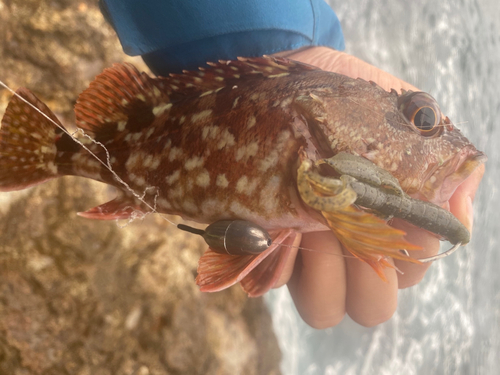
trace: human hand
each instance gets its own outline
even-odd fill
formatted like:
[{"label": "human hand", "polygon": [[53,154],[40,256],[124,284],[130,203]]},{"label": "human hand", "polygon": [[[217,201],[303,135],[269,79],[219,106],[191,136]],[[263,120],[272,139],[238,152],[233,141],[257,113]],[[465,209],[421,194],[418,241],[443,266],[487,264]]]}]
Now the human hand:
[{"label": "human hand", "polygon": [[[415,285],[422,280],[430,263],[421,265],[389,259],[402,273],[398,273],[395,269],[385,268],[385,274],[388,282],[382,281],[368,264],[351,257],[342,257],[351,255],[343,248],[332,231],[303,234],[294,245],[329,252],[292,251],[282,274],[275,287],[279,287],[287,283],[294,302],[304,321],[315,328],[321,329],[334,326],[340,322],[346,313],[356,322],[367,327],[376,325],[389,320],[397,308],[397,290]],[[334,71],[351,77],[374,81],[386,90],[394,89],[419,90],[411,85],[393,76],[350,55],[323,47],[315,47],[304,50],[280,55],[318,67],[324,70]],[[482,164],[456,191],[446,206],[471,232],[473,221],[472,202],[484,171]],[[421,246],[424,250],[410,252],[411,257],[420,258],[432,256],[439,252],[439,240],[431,233],[400,220],[393,220],[391,225],[406,232],[406,239],[413,244]]]}]

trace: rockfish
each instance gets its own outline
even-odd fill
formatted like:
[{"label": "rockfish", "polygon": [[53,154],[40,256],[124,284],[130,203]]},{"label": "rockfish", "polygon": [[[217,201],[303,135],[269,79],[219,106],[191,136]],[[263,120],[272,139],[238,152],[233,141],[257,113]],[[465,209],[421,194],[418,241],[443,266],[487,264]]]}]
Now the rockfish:
[{"label": "rockfish", "polygon": [[[79,214],[84,217],[103,220],[126,219],[138,213],[156,212],[178,215],[186,219],[208,224],[224,219],[244,219],[259,225],[271,233],[273,244],[261,254],[233,256],[208,250],[200,260],[197,281],[203,291],[217,291],[239,282],[251,296],[261,295],[273,286],[281,272],[296,234],[332,229],[343,245],[357,257],[367,262],[383,277],[382,266],[390,266],[385,256],[416,262],[398,249],[418,249],[403,239],[405,233],[387,225],[386,221],[354,205],[352,199],[342,206],[313,206],[312,202],[338,197],[343,193],[330,187],[337,174],[323,162],[342,152],[365,158],[394,176],[402,190],[414,197],[441,205],[449,199],[457,187],[485,158],[440,111],[436,102],[430,95],[420,92],[387,92],[372,82],[351,78],[285,59],[263,57],[213,63],[210,68],[153,79],[129,64],[117,64],[101,73],[79,97],[75,108],[76,124],[88,137],[79,136],[80,145],[67,133],[52,112],[26,88],[16,92],[39,111],[17,97],[12,98],[6,110],[0,131],[0,191],[18,190],[64,175],[80,176],[107,183],[117,188],[116,199]],[[306,180],[305,176],[311,168],[315,169],[316,180]],[[313,198],[304,199],[306,190],[312,192]]]}]

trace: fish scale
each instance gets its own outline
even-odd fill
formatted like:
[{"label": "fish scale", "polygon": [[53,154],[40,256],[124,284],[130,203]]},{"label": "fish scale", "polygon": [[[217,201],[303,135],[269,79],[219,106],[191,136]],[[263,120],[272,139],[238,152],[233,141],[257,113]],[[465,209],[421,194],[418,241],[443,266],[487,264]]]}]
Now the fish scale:
[{"label": "fish scale", "polygon": [[[0,131],[0,191],[21,189],[63,175],[74,175],[98,180],[117,187],[116,199],[79,214],[88,218],[105,220],[126,219],[155,209],[159,213],[175,214],[194,221],[210,223],[223,219],[243,219],[258,224],[271,234],[274,243],[261,254],[251,256],[218,254],[210,250],[200,259],[198,283],[204,291],[216,291],[240,281],[250,296],[260,295],[273,286],[286,262],[289,250],[279,245],[290,245],[298,233],[331,229],[354,255],[367,262],[383,277],[382,267],[391,265],[384,259],[388,254],[399,259],[415,261],[399,252],[399,248],[416,248],[404,239],[404,232],[393,229],[382,220],[351,205],[348,210],[332,208],[327,212],[315,209],[303,200],[297,188],[305,183],[298,169],[306,160],[310,164],[342,152],[364,157],[395,176],[403,190],[439,204],[447,200],[454,190],[485,158],[440,112],[433,98],[423,93],[385,91],[373,83],[325,71],[286,59],[262,57],[212,63],[210,68],[153,79],[129,64],[117,64],[101,73],[79,97],[75,106],[76,124],[87,136],[79,138],[102,163],[46,118],[17,97],[12,98],[5,113]],[[415,125],[408,111],[413,108],[431,108],[436,117],[436,127],[425,133]],[[18,94],[60,125],[52,112],[27,89],[19,89]],[[384,249],[376,245],[377,238],[370,235],[353,238],[364,231],[380,234]],[[336,178],[335,171],[323,169],[326,178]],[[343,225],[349,221],[358,221],[357,225]],[[315,202],[322,199],[321,194],[313,197]]]}]

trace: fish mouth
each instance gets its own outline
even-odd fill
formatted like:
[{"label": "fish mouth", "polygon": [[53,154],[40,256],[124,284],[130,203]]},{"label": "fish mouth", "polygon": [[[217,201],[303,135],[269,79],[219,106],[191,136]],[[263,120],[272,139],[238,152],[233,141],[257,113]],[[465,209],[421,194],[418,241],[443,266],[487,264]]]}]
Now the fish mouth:
[{"label": "fish mouth", "polygon": [[440,206],[449,200],[460,184],[470,176],[474,170],[486,161],[487,157],[484,153],[473,148],[464,148],[454,156],[443,163],[429,168],[428,173],[429,177],[426,179],[424,184],[420,191],[423,196],[428,200],[433,203]]}]

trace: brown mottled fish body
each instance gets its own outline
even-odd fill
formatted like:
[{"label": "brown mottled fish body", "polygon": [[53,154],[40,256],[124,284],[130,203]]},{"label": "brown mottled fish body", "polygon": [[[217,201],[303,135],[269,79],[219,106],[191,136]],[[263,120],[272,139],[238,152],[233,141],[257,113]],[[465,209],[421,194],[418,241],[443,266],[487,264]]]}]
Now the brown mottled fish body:
[{"label": "brown mottled fish body", "polygon": [[[158,212],[180,215],[184,218],[206,223],[224,219],[246,219],[274,232],[281,242],[291,241],[293,233],[328,229],[335,220],[311,208],[303,202],[297,189],[297,171],[303,155],[312,161],[330,157],[342,151],[364,157],[393,174],[404,190],[413,195],[440,204],[447,201],[458,185],[484,160],[484,156],[440,112],[434,100],[426,94],[386,92],[374,83],[353,79],[284,59],[270,58],[255,58],[213,64],[209,69],[161,78],[151,78],[128,64],[117,65],[104,71],[80,96],[75,107],[76,123],[88,136],[79,138],[103,163],[98,160],[40,114],[16,97],[12,99],[3,118],[0,133],[0,191],[20,189],[63,175],[76,175],[105,182],[118,188],[119,196],[114,200],[85,212],[82,216],[98,219],[128,218],[135,209],[146,213],[151,210],[134,197],[116,175]],[[261,260],[217,257],[210,254],[201,269],[203,275],[213,264],[222,265],[235,272],[221,283],[215,274],[199,281],[200,285],[217,284],[204,289],[214,291],[243,280],[253,268],[276,267]],[[20,89],[17,93],[58,123],[48,108],[26,89]],[[263,281],[264,287],[258,288],[255,276],[245,288],[257,296],[269,288],[275,278]],[[109,163],[116,176],[102,164]]]}]

